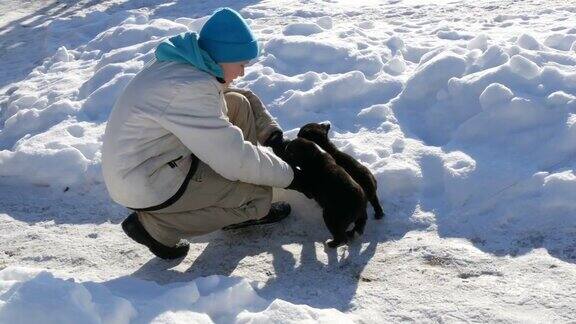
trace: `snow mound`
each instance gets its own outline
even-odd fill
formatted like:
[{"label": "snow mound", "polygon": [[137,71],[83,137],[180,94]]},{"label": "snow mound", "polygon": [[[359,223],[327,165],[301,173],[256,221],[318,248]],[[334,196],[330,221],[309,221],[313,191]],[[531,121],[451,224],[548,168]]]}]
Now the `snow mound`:
[{"label": "snow mound", "polygon": [[0,283],[2,295],[0,299],[0,322],[9,323],[128,323],[137,313],[132,304],[124,298],[112,295],[105,286],[92,286],[76,283],[73,279],[64,280],[56,278],[50,272],[18,268],[7,268],[0,271]]},{"label": "snow mound", "polygon": [[523,34],[518,37],[517,44],[521,47],[528,50],[538,50],[542,49],[542,47],[540,43],[532,36],[528,34]]},{"label": "snow mound", "polygon": [[263,64],[271,67],[278,72],[287,75],[293,75],[305,73],[309,71],[332,73],[344,73],[350,71],[357,70],[362,72],[366,75],[372,76],[381,71],[383,64],[380,56],[375,53],[370,53],[364,54],[358,51],[355,46],[338,40],[315,40],[301,36],[290,36],[292,37],[270,39],[265,46],[265,50],[268,55]]},{"label": "snow mound", "polygon": [[406,63],[402,58],[397,56],[388,61],[384,66],[384,71],[392,75],[399,75],[403,73],[406,69]]},{"label": "snow mound", "polygon": [[291,24],[285,27],[283,31],[283,34],[288,36],[291,35],[298,35],[307,36],[322,32],[323,30],[320,26],[314,23],[298,23],[296,24]]},{"label": "snow mound", "polygon": [[361,109],[382,102],[386,102],[397,95],[403,87],[400,82],[385,76],[380,77],[374,80],[367,80],[364,74],[358,71],[353,71],[327,78],[309,89],[303,90],[287,90],[275,103],[280,109],[272,111],[281,119],[288,128],[296,128],[310,121],[310,114],[314,115],[317,120],[329,120],[338,127],[344,129],[352,129],[355,123],[358,123],[357,117]]},{"label": "snow mound", "polygon": [[[404,126],[426,142],[435,145],[444,145],[454,138],[456,132],[468,133],[473,127],[473,119],[487,117],[482,111],[502,112],[493,119],[510,118],[506,123],[515,127],[528,127],[520,120],[532,120],[542,125],[548,124],[547,120],[558,118],[562,115],[566,118],[572,104],[568,97],[560,98],[560,94],[554,95],[558,103],[564,100],[565,108],[553,111],[546,109],[548,96],[557,91],[574,92],[574,84],[575,74],[561,69],[554,64],[548,64],[544,60],[546,56],[520,53],[508,58],[508,55],[498,56],[499,65],[493,67],[488,63],[488,67],[476,72],[475,70],[486,63],[485,56],[488,52],[497,52],[505,54],[503,50],[490,46],[483,55],[471,61],[464,56],[449,52],[440,53],[419,66],[415,73],[409,78],[403,91],[392,105]],[[502,104],[505,100],[510,101],[507,108],[497,109],[493,105]],[[522,118],[516,122],[512,122],[511,118]],[[509,100],[511,95],[515,95],[514,100]],[[491,134],[484,130],[483,134]]]},{"label": "snow mound", "polygon": [[317,19],[317,24],[321,27],[325,29],[332,29],[333,25],[333,21],[332,17],[328,16],[324,16],[326,17],[321,17]]},{"label": "snow mound", "polygon": [[510,89],[501,84],[493,83],[488,86],[482,93],[479,98],[480,104],[485,111],[489,111],[491,109],[496,107],[501,104],[506,104],[510,102],[514,95]]},{"label": "snow mound", "polygon": [[[576,212],[576,207],[570,195],[551,188],[568,188],[574,185],[573,172],[576,147],[567,143],[574,143],[574,115],[576,111],[576,71],[559,64],[565,57],[543,47],[532,37],[523,33],[518,39],[517,44],[507,48],[488,44],[483,40],[476,40],[468,46],[469,50],[456,49],[428,53],[422,59],[420,65],[408,80],[402,93],[388,104],[405,132],[418,138],[427,145],[441,147],[441,152],[426,150],[425,158],[419,157],[417,170],[424,173],[422,183],[413,190],[421,192],[423,201],[429,200],[432,193],[442,192],[442,198],[429,203],[429,208],[444,211],[436,214],[440,231],[449,235],[456,233],[468,237],[490,237],[497,241],[498,234],[513,232],[518,235],[531,235],[535,233],[561,239],[563,230],[576,227],[576,219],[564,216]],[[465,153],[456,163],[457,170],[447,164],[447,155],[455,152]],[[439,178],[435,175],[440,171],[445,174]]]},{"label": "snow mound", "polygon": [[564,51],[568,51],[574,48],[574,44],[576,44],[576,35],[572,34],[552,34],[545,39],[544,44],[549,47]]},{"label": "snow mound", "polygon": [[9,267],[0,271],[0,323],[108,323],[112,324],[133,323],[172,323],[176,322],[209,323],[268,323],[273,322],[282,323],[294,321],[311,321],[323,323],[350,322],[353,318],[334,309],[317,309],[304,305],[296,305],[279,299],[269,302],[259,297],[254,289],[245,279],[220,276],[201,277],[191,282],[170,284],[161,286],[151,282],[130,278],[122,278],[103,283],[87,282],[77,282],[73,279],[65,279],[59,278],[49,271],[15,267]]}]

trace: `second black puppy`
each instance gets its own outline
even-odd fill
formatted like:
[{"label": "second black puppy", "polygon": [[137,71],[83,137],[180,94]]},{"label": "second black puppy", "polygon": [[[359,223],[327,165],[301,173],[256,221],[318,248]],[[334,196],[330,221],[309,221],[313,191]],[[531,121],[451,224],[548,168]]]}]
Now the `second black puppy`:
[{"label": "second black puppy", "polygon": [[[333,236],[333,240],[328,242],[328,246],[333,248],[347,242],[349,237],[353,237],[354,233],[363,234],[367,219],[366,208],[367,202],[363,190],[343,168],[339,166],[329,154],[324,152],[314,143],[302,138],[297,138],[289,143],[286,147],[285,154],[288,162],[301,170],[305,183],[302,184],[303,192],[309,197],[314,198],[323,209],[323,218],[326,225]],[[347,232],[348,227],[354,222],[354,228]]]},{"label": "second black puppy", "polygon": [[303,126],[297,135],[298,137],[307,139],[317,144],[334,158],[337,164],[344,168],[363,189],[367,198],[373,206],[375,213],[375,218],[380,219],[384,217],[384,213],[377,196],[377,183],[375,178],[369,169],[347,154],[338,150],[334,144],[328,139],[328,132],[330,128],[330,124],[309,123]]}]

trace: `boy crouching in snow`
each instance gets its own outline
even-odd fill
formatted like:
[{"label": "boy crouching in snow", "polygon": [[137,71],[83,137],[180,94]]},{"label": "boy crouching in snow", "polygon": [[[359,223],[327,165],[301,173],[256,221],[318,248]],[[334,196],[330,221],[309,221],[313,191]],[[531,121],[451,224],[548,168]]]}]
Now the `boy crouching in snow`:
[{"label": "boy crouching in snow", "polygon": [[299,174],[280,158],[256,144],[260,143],[273,148],[274,152],[282,152],[285,145],[281,128],[272,118],[256,95],[249,91],[228,89],[227,85],[236,78],[244,75],[245,64],[257,57],[259,50],[257,40],[241,16],[232,9],[222,8],[214,12],[198,34],[189,32],[172,37],[159,45],[155,52],[156,58],[134,77],[118,99],[110,115],[103,140],[102,165],[106,186],[114,201],[135,211],[121,225],[129,237],[146,246],[158,257],[168,259],[185,257],[190,245],[180,241],[187,237],[201,235],[229,226],[238,227],[278,221],[290,214],[290,206],[284,202],[272,203],[272,187],[291,188],[298,182]]}]

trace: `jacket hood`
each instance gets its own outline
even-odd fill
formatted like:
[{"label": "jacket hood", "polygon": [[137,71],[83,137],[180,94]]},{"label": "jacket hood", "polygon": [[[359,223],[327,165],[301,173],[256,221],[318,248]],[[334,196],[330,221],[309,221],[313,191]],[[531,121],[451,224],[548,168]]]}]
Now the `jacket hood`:
[{"label": "jacket hood", "polygon": [[194,32],[185,32],[165,40],[156,48],[155,53],[156,59],[159,61],[172,61],[190,64],[199,69],[216,77],[223,78],[224,76],[221,67],[212,59],[208,53],[200,48],[198,44],[198,34]]}]

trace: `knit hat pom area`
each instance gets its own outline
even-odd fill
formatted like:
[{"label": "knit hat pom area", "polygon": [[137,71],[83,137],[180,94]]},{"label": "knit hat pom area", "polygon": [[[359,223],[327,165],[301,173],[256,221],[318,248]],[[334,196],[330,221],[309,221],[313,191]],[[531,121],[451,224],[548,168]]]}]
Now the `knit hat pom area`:
[{"label": "knit hat pom area", "polygon": [[220,8],[214,12],[201,29],[198,42],[199,46],[209,54],[216,63],[229,63],[247,61],[254,59],[259,55],[259,47],[258,42],[246,22],[239,13],[230,8]]}]

